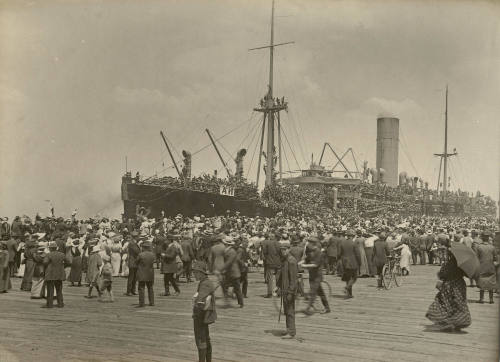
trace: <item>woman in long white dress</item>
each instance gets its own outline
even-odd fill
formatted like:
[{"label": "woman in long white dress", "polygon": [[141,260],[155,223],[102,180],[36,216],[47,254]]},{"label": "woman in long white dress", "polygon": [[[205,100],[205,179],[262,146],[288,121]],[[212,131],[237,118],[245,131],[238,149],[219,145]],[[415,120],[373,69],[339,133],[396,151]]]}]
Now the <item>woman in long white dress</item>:
[{"label": "woman in long white dress", "polygon": [[401,253],[400,266],[402,270],[402,274],[407,276],[410,272],[411,258],[411,251],[408,245],[408,241],[404,241],[402,245],[399,246],[394,248],[393,250],[401,250]]},{"label": "woman in long white dress", "polygon": [[111,260],[112,272],[112,276],[115,277],[120,275],[121,257],[121,250],[122,250],[119,237],[115,236],[113,239],[113,243],[111,247]]},{"label": "woman in long white dress", "polygon": [[128,248],[129,244],[127,240],[125,238],[125,242],[123,245],[121,249],[122,253],[122,269],[121,276],[124,277],[128,277],[129,272],[128,263]]}]

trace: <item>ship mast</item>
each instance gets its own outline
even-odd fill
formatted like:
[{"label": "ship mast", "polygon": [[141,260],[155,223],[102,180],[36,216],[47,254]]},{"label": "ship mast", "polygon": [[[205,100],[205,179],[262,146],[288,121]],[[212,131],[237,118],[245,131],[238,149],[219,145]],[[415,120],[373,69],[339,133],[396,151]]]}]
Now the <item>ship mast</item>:
[{"label": "ship mast", "polygon": [[272,1],[271,22],[271,26],[270,45],[256,48],[248,49],[255,50],[269,48],[269,76],[268,91],[258,108],[254,108],[254,110],[263,113],[263,122],[261,140],[261,147],[260,151],[257,175],[257,186],[259,182],[260,170],[260,165],[262,154],[262,147],[264,136],[265,124],[266,118],[268,122],[267,127],[267,160],[265,172],[266,176],[265,185],[271,185],[274,181],[274,159],[275,147],[274,143],[275,123],[275,116],[278,121],[279,163],[280,178],[281,180],[282,170],[281,153],[282,149],[281,142],[281,128],[279,112],[287,109],[287,104],[282,97],[281,103],[278,99],[274,100],[273,87],[274,55],[274,48],[278,46],[294,43],[290,42],[274,44],[274,9],[275,11],[274,0]]},{"label": "ship mast", "polygon": [[[444,152],[441,154],[433,154],[440,157],[443,164],[443,183],[442,199],[444,203],[446,201],[447,185],[448,180],[447,177],[447,161],[448,157],[457,155],[457,152],[449,153],[447,152],[448,140],[448,85],[446,86],[445,105],[445,127],[444,148]],[[439,181],[438,183],[438,192],[439,190]]]}]

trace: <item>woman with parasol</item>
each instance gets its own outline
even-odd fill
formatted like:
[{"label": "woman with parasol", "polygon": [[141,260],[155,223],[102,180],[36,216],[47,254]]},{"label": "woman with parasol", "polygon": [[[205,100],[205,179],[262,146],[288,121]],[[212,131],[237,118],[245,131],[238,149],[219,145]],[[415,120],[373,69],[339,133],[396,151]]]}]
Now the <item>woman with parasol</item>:
[{"label": "woman with parasol", "polygon": [[436,287],[439,291],[436,296],[434,301],[429,307],[426,317],[433,322],[441,331],[450,331],[457,330],[468,327],[471,323],[471,316],[467,305],[466,290],[466,284],[462,277],[467,276],[471,278],[476,278],[479,271],[479,262],[474,252],[464,244],[453,242],[451,246],[448,261],[445,262],[438,273],[438,280]]}]

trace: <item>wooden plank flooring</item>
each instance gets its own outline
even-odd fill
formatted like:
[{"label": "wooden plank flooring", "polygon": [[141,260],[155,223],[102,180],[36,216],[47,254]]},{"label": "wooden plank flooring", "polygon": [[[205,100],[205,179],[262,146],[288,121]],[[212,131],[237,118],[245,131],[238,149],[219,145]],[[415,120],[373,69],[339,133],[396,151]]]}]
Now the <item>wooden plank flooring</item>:
[{"label": "wooden plank flooring", "polygon": [[[277,322],[278,314],[271,300],[261,297],[265,292],[262,273],[250,273],[249,297],[243,310],[237,308],[234,300],[232,308],[222,308],[223,300],[217,300],[219,320],[210,329],[215,361],[474,361],[489,362],[498,361],[499,329],[499,298],[495,296],[495,305],[475,303],[479,294],[477,288],[468,288],[469,307],[472,315],[472,325],[461,333],[428,332],[425,326],[432,324],[423,316],[434,297],[436,266],[414,266],[412,275],[405,278],[404,286],[386,291],[377,291],[375,278],[359,279],[354,288],[355,299],[344,301],[342,292],[343,284],[338,277],[326,276],[335,294],[330,299],[332,313],[325,315],[316,314],[310,317],[298,313],[296,321],[299,340],[284,340],[273,335],[274,331],[284,329],[284,321]],[[177,297],[159,297],[162,290],[162,276],[158,274],[155,285],[156,307],[136,308],[138,297],[124,297],[126,279],[115,278],[113,285],[116,303],[99,303],[96,299],[88,300],[83,298],[88,288],[64,287],[65,308],[43,309],[41,300],[31,300],[28,293],[19,291],[21,279],[13,279],[13,289],[7,294],[0,295],[0,361],[183,361],[198,360],[192,329],[191,300],[197,283],[181,284],[181,295]]]}]

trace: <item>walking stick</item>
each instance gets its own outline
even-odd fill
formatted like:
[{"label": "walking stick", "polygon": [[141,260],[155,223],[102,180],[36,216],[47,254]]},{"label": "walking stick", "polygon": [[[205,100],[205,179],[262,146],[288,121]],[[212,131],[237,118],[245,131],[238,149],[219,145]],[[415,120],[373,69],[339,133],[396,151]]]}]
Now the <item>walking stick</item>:
[{"label": "walking stick", "polygon": [[280,309],[278,319],[278,323],[280,323],[280,319],[282,311],[283,301],[283,294],[281,291],[280,296]]}]

